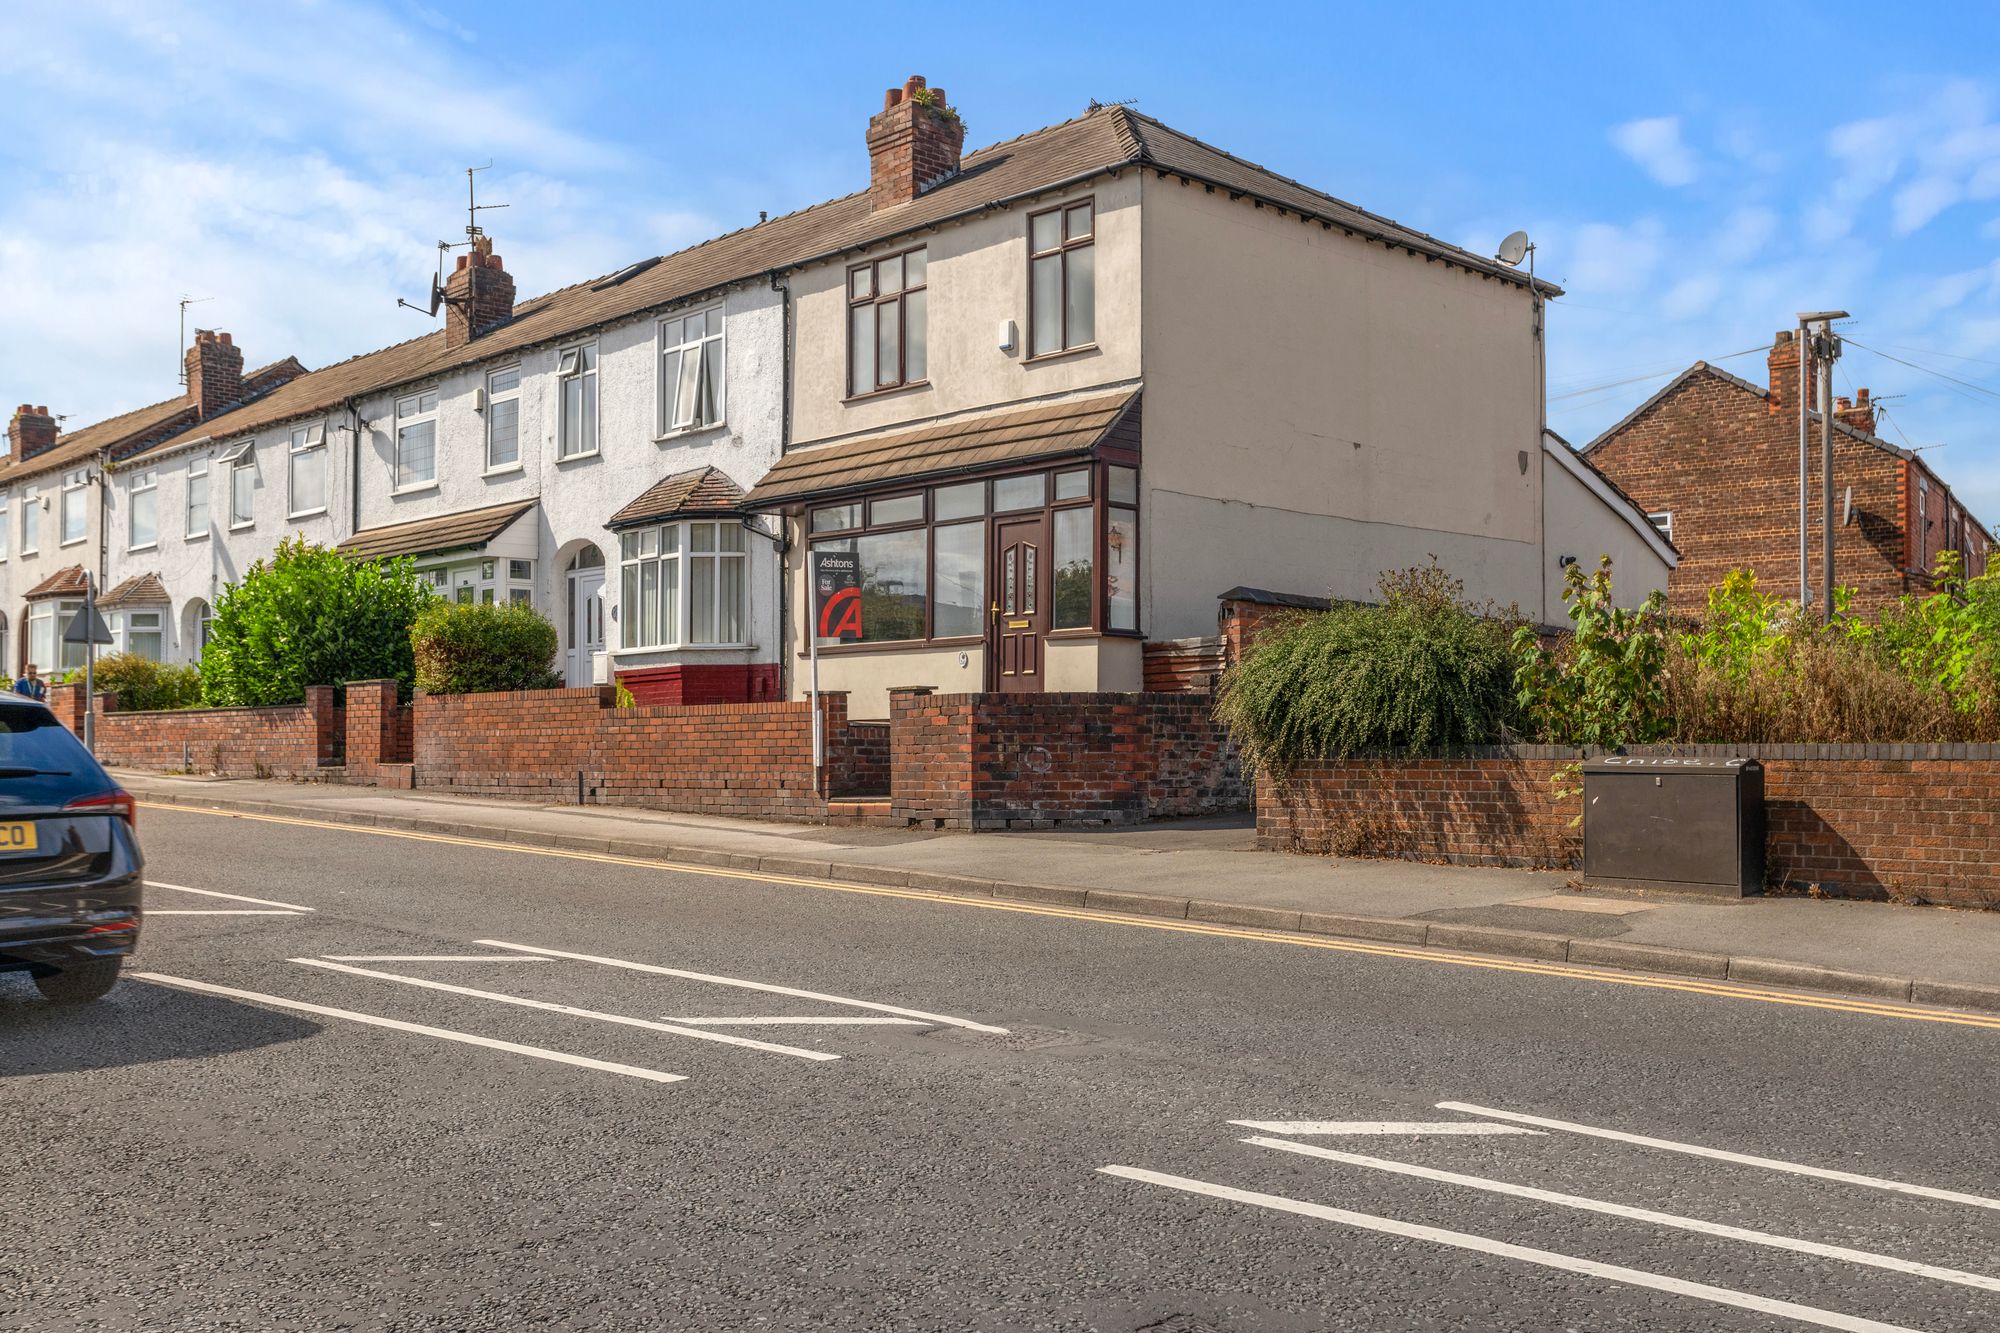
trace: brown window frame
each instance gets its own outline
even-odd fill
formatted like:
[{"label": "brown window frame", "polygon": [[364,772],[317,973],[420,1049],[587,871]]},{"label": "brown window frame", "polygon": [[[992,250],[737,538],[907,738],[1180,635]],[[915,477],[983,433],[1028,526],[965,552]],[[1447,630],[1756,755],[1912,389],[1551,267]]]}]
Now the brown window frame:
[{"label": "brown window frame", "polygon": [[[908,378],[908,327],[905,298],[913,291],[928,291],[928,247],[926,243],[847,266],[844,278],[844,337],[847,348],[844,399],[850,401],[928,384],[928,304],[926,295],[926,353],[925,376],[915,379]],[[882,305],[895,306],[898,329],[896,380],[887,384],[881,381],[881,366],[876,364],[873,387],[858,392],[855,387],[856,349],[854,335],[854,310],[861,305],[874,305],[878,331]],[[914,285],[905,282],[898,292],[885,297],[880,291],[879,266],[887,261],[902,260],[915,253],[926,253],[925,281]],[[870,295],[858,298],[853,295],[855,274],[865,270],[869,275]],[[879,348],[879,331],[877,348],[870,348],[871,360]]]},{"label": "brown window frame", "polygon": [[[1099,216],[1093,195],[1067,201],[1054,207],[1029,213],[1027,223],[1027,264],[1028,316],[1026,338],[1029,362],[1059,356],[1096,346],[1095,329],[1091,340],[1074,344],[1070,341],[1067,296],[1071,252],[1095,245],[1095,226]],[[1059,314],[1059,346],[1047,349],[1035,347],[1036,311],[1034,272],[1037,260],[1059,257],[1058,297],[1061,307]],[[1036,220],[1051,215],[1057,216],[1058,242],[1053,249],[1035,250],[1034,233]],[[1081,239],[1072,239],[1067,233],[1067,217],[1070,210],[1085,205],[1091,208],[1091,230]]]}]

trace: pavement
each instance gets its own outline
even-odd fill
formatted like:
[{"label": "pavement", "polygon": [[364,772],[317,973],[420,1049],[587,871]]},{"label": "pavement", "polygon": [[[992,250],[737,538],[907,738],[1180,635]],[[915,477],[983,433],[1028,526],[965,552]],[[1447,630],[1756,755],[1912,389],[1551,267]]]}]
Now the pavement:
[{"label": "pavement", "polygon": [[1799,897],[1716,898],[1659,892],[1585,889],[1569,873],[1259,853],[1248,817],[1164,822],[1111,830],[930,834],[847,825],[795,825],[607,807],[549,806],[382,788],[125,773],[119,779],[144,800],[580,850],[638,859],[839,880],[938,894],[981,897],[1374,942],[1385,947],[1431,949],[1793,988],[2000,1013],[2000,913]]},{"label": "pavement", "polygon": [[[0,1229],[0,1329],[764,1329],[1288,1333],[1316,1330],[1771,1330],[1802,1327],[1980,1333],[2000,1325],[2000,1153],[1991,1082],[2000,1015],[1498,957],[719,866],[691,866],[551,844],[547,828],[510,843],[320,819],[150,805],[139,813],[149,881],[144,939],[125,979],[97,1005],[54,1008],[18,976],[0,975],[0,1067],[11,1225]],[[936,839],[1006,875],[1085,860],[1061,838]],[[1216,831],[1167,828],[1082,845],[1165,868]],[[823,860],[843,834],[758,835]],[[851,848],[908,849],[862,832]]]}]

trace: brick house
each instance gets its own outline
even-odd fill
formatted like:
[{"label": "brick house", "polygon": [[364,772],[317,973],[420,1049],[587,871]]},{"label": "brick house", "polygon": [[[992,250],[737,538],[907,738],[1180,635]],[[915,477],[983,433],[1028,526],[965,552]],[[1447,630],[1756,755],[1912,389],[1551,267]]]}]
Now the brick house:
[{"label": "brick house", "polygon": [[[20,405],[8,424],[6,457],[0,460],[0,608],[0,661],[10,675],[32,661],[46,671],[63,671],[83,664],[83,646],[61,643],[61,629],[81,605],[86,571],[100,590],[150,572],[147,543],[129,560],[112,560],[113,495],[146,497],[151,486],[142,472],[115,489],[107,479],[124,461],[159,442],[185,436],[240,405],[258,399],[307,372],[291,357],[245,372],[243,353],[228,333],[199,329],[184,358],[186,390],[172,398],[72,431],[64,431],[46,406]],[[129,597],[104,612],[120,648],[163,652],[164,608],[150,600],[132,601]],[[138,504],[141,529],[158,513],[148,498]]]},{"label": "brick house", "polygon": [[[1793,330],[1780,330],[1768,355],[1768,385],[1760,386],[1699,361],[1584,448],[1584,456],[1647,511],[1683,554],[1668,584],[1672,609],[1692,615],[1705,609],[1707,592],[1733,569],[1752,569],[1765,589],[1796,596],[1799,559],[1798,457],[1800,350]],[[1929,574],[1940,551],[1957,550],[1974,575],[1986,569],[1993,536],[1921,457],[1876,435],[1876,409],[1865,389],[1834,401],[1835,582],[1854,590],[1854,608],[1865,613],[1931,585]],[[1810,582],[1815,598],[1822,581],[1823,517],[1819,413],[1810,410],[1808,535]]]}]

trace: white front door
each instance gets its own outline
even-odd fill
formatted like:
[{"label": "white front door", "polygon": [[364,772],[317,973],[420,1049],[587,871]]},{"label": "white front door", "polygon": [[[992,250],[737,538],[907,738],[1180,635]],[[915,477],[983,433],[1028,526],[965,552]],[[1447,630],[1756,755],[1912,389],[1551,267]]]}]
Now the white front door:
[{"label": "white front door", "polygon": [[602,592],[605,575],[601,568],[573,571],[568,577],[569,650],[566,656],[565,682],[574,688],[594,684],[594,658],[604,650],[604,617]]}]

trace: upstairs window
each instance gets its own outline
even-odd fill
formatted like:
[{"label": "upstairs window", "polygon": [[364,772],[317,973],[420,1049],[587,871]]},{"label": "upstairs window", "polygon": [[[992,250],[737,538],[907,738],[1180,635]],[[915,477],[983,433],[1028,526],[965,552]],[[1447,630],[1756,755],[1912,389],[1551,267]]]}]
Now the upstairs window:
[{"label": "upstairs window", "polygon": [[89,474],[88,469],[77,469],[63,475],[60,503],[60,544],[65,546],[84,541],[88,530],[88,496]]},{"label": "upstairs window", "polygon": [[154,469],[148,468],[132,474],[128,486],[129,510],[129,547],[135,551],[153,547],[157,542],[157,475]]},{"label": "upstairs window", "polygon": [[849,335],[849,396],[858,396],[927,380],[927,250],[919,249],[852,267],[848,271]]},{"label": "upstairs window", "polygon": [[659,327],[661,360],[658,392],[660,407],[659,434],[717,425],[723,418],[723,381],[724,357],[722,308],[715,307],[662,321]]},{"label": "upstairs window", "polygon": [[558,362],[559,390],[559,458],[573,458],[596,453],[598,449],[598,421],[597,348],[593,343],[561,351]]},{"label": "upstairs window", "polygon": [[317,423],[291,431],[289,443],[289,475],[290,517],[301,517],[325,512],[327,503],[326,484],[327,455],[322,424]]},{"label": "upstairs window", "polygon": [[1095,344],[1094,265],[1094,201],[1086,201],[1030,215],[1030,356],[1043,356]]},{"label": "upstairs window", "polygon": [[1670,542],[1673,540],[1673,515],[1671,511],[1658,511],[1649,513],[1645,516],[1658,532]]},{"label": "upstairs window", "polygon": [[192,460],[188,466],[184,530],[185,538],[192,539],[207,537],[209,527],[208,492],[208,461],[205,457]]},{"label": "upstairs window", "polygon": [[519,366],[493,371],[488,377],[486,399],[486,470],[491,471],[510,470],[520,465],[519,420],[521,373]]},{"label": "upstairs window", "polygon": [[436,417],[439,399],[434,390],[399,399],[396,409],[395,489],[400,491],[431,485],[436,481]]},{"label": "upstairs window", "polygon": [[10,494],[6,491],[0,489],[0,560],[4,560],[8,553],[8,541],[11,523]]},{"label": "upstairs window", "polygon": [[26,554],[36,553],[39,548],[39,521],[42,505],[38,486],[24,487],[21,509],[21,553]]},{"label": "upstairs window", "polygon": [[256,468],[254,451],[246,451],[231,463],[229,471],[230,487],[230,526],[232,530],[254,525],[254,494],[256,486]]}]

